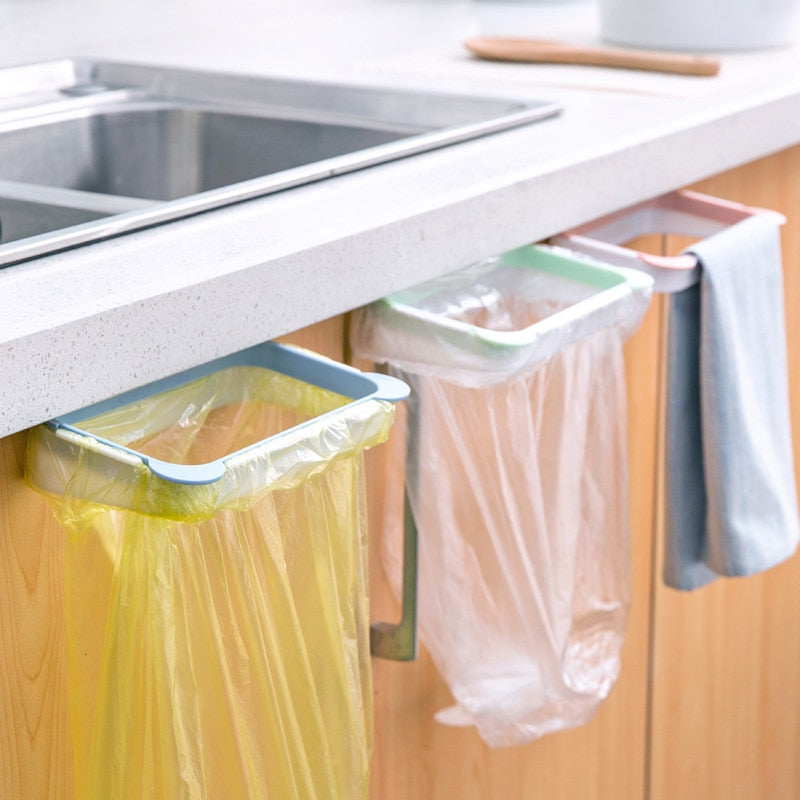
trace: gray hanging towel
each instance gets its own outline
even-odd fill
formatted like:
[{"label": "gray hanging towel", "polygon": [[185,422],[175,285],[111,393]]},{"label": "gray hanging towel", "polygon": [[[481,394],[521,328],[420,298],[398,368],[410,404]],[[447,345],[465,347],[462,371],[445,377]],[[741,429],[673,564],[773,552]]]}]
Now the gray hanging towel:
[{"label": "gray hanging towel", "polygon": [[800,538],[789,410],[780,241],[778,226],[773,216],[761,213],[740,222],[691,247],[701,264],[701,282],[671,297],[669,332],[666,435],[666,538],[664,578],[666,585],[685,590],[698,588],[721,576],[744,576],[770,568],[792,555]]}]

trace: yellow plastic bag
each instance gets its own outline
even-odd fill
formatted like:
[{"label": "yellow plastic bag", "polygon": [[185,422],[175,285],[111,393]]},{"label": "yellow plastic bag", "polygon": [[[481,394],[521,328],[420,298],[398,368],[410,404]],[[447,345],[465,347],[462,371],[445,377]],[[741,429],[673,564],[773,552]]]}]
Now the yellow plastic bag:
[{"label": "yellow plastic bag", "polygon": [[77,798],[81,800],[147,800],[187,798],[209,800],[360,798],[367,797],[372,721],[362,450],[385,439],[392,422],[393,405],[374,399],[349,407],[347,398],[266,369],[236,367],[111,412],[80,425],[97,436],[165,461],[198,464],[253,444],[300,421],[306,425],[249,450],[227,465],[224,478],[209,485],[189,486],[165,482],[139,461],[98,466],[104,446],[91,437],[61,436],[45,425],[31,432],[28,463],[29,482],[48,492],[67,532],[67,606],[71,709]]}]

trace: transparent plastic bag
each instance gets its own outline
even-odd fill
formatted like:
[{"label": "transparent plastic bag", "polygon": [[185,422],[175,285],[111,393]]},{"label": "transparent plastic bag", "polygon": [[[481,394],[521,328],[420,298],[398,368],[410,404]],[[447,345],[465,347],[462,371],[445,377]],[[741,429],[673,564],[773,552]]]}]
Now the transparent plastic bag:
[{"label": "transparent plastic bag", "polygon": [[[629,595],[629,542],[626,407],[623,342],[641,320],[650,300],[650,280],[613,271],[606,286],[595,268],[540,248],[527,248],[496,263],[482,264],[361,310],[352,324],[352,345],[358,355],[386,364],[413,389],[408,408],[407,487],[419,535],[419,631],[457,704],[436,714],[442,723],[474,726],[491,746],[516,745],[589,720],[618,677]],[[399,542],[384,541],[387,574],[398,575]]]},{"label": "transparent plastic bag", "polygon": [[372,725],[372,711],[362,450],[385,439],[393,420],[393,405],[372,399],[330,415],[350,400],[271,370],[237,366],[81,423],[83,430],[171,463],[198,464],[241,449],[305,420],[306,425],[257,446],[229,463],[221,481],[195,486],[165,482],[138,460],[104,462],[104,445],[90,436],[62,435],[44,425],[30,432],[27,479],[50,496],[67,534],[66,608],[76,795],[83,800],[256,799],[367,798]]}]

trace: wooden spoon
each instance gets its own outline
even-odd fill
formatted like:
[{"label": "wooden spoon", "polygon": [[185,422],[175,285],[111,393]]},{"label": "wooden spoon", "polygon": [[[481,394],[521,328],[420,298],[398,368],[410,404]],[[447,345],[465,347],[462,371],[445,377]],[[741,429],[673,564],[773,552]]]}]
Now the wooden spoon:
[{"label": "wooden spoon", "polygon": [[467,40],[464,45],[475,55],[490,60],[521,62],[536,62],[591,65],[701,76],[714,76],[720,71],[719,59],[696,55],[610,48],[588,47],[548,40],[506,37],[480,37]]}]

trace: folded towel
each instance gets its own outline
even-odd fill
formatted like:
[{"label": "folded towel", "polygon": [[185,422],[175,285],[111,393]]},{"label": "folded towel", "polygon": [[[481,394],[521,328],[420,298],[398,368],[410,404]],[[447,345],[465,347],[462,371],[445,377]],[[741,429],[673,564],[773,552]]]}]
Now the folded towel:
[{"label": "folded towel", "polygon": [[701,264],[701,283],[672,296],[668,350],[666,461],[666,540],[664,578],[666,585],[685,590],[695,589],[721,576],[744,576],[769,568],[791,556],[800,538],[789,410],[780,242],[778,224],[767,214],[752,216],[691,247]]}]

